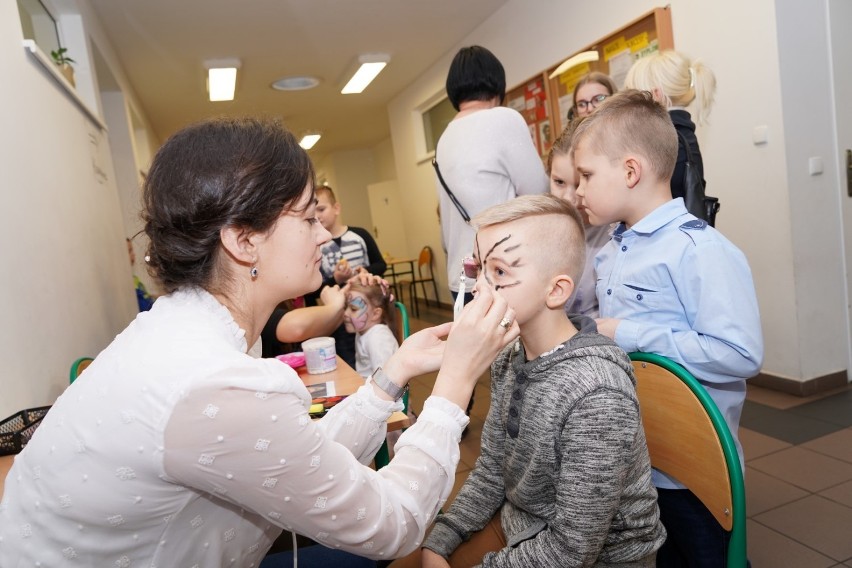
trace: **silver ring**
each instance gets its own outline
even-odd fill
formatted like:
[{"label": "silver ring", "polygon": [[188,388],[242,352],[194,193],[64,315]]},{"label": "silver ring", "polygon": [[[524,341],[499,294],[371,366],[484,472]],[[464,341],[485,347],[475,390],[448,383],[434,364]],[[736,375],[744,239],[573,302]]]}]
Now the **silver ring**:
[{"label": "silver ring", "polygon": [[504,317],[500,322],[499,324],[501,328],[508,329],[512,324],[512,320],[507,317]]}]

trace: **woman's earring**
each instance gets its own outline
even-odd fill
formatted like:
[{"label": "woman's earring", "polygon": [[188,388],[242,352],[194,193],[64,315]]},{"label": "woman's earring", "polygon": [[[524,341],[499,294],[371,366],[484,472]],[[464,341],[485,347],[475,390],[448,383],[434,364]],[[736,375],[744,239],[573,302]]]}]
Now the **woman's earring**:
[{"label": "woman's earring", "polygon": [[250,271],[251,278],[254,280],[255,279],[257,279],[258,275],[258,270],[256,266],[253,266]]}]

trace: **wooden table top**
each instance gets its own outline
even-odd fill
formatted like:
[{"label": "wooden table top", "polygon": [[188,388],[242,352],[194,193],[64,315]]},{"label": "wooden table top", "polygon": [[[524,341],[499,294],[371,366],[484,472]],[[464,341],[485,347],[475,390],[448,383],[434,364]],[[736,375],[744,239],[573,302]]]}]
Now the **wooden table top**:
[{"label": "wooden table top", "polygon": [[[306,386],[329,382],[333,382],[335,386],[335,392],[337,396],[354,394],[365,382],[364,378],[337,355],[337,368],[327,373],[317,374],[308,374],[305,366],[295,369]],[[388,420],[388,431],[398,430],[410,426],[408,418],[403,412],[394,412]]]}]

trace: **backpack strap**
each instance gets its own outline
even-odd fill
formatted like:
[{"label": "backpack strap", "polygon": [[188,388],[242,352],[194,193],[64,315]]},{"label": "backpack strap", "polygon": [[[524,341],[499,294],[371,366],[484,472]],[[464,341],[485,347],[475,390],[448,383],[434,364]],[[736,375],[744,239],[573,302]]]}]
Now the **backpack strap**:
[{"label": "backpack strap", "polygon": [[438,178],[442,186],[446,192],[449,198],[456,208],[465,222],[469,224],[470,222],[470,216],[450,189],[443,178],[437,162],[435,158],[432,159],[432,164],[436,172]]}]

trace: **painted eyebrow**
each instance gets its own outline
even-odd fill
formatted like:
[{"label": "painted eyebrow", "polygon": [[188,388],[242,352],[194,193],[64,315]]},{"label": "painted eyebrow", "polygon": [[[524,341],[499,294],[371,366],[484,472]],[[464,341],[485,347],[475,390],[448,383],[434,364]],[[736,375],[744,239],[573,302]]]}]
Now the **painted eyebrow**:
[{"label": "painted eyebrow", "polygon": [[498,246],[503,243],[510,239],[511,239],[512,235],[510,234],[496,242],[491,248],[485,256],[483,260],[487,262],[488,259]]}]

